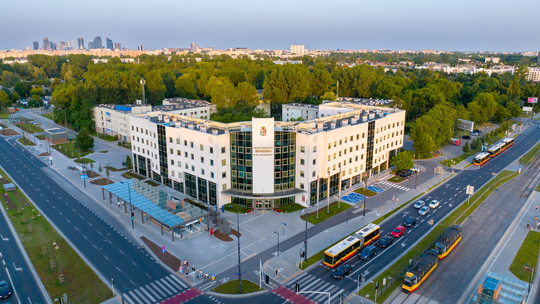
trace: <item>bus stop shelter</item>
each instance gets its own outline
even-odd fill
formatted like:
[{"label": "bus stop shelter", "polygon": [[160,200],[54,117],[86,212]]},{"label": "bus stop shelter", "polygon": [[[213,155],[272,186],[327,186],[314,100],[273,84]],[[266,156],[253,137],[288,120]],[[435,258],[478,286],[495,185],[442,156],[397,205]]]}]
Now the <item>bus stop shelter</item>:
[{"label": "bus stop shelter", "polygon": [[122,200],[125,204],[125,213],[127,213],[127,204],[130,204],[131,216],[134,217],[134,213],[137,209],[141,211],[141,222],[144,224],[145,215],[152,220],[160,225],[162,236],[164,227],[171,231],[172,239],[174,243],[174,233],[175,229],[179,230],[181,238],[182,232],[190,224],[207,222],[208,212],[186,201],[180,200],[171,195],[137,179],[131,179],[108,185],[102,187],[103,200],[106,200],[105,191],[109,196],[109,201],[112,205],[112,197],[116,196],[118,201]]}]

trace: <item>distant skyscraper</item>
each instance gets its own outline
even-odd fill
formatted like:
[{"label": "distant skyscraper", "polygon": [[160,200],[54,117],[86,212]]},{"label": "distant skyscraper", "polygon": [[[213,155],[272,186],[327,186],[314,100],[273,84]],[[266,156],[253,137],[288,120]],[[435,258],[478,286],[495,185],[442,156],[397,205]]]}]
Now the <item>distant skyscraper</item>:
[{"label": "distant skyscraper", "polygon": [[55,43],[51,41],[50,43],[49,41],[50,46],[50,50],[57,50],[57,43]]},{"label": "distant skyscraper", "polygon": [[94,39],[94,43],[93,44],[95,49],[101,49],[103,45],[102,42],[102,40],[100,36],[96,36]]},{"label": "distant skyscraper", "polygon": [[71,47],[73,50],[78,49],[77,45],[77,41],[78,40],[74,39],[73,38]]},{"label": "distant skyscraper", "polygon": [[143,47],[140,43],[138,46],[138,51],[143,51]]},{"label": "distant skyscraper", "polygon": [[113,44],[112,40],[107,37],[106,40],[106,48],[112,50],[113,48]]},{"label": "distant skyscraper", "polygon": [[118,42],[114,42],[113,45],[113,49],[116,50],[116,49],[121,50],[121,43]]},{"label": "distant skyscraper", "polygon": [[88,49],[90,49],[90,50],[94,49],[94,42],[89,42],[88,45]]},{"label": "distant skyscraper", "polygon": [[77,40],[78,40],[78,49],[83,49],[85,48],[84,43],[84,38],[79,37]]},{"label": "distant skyscraper", "polygon": [[50,50],[50,45],[48,37],[44,37],[43,42],[43,49],[46,50]]},{"label": "distant skyscraper", "polygon": [[198,47],[199,48],[197,44],[193,43],[191,43],[190,50],[191,52],[195,52],[198,51]]},{"label": "distant skyscraper", "polygon": [[33,48],[34,50],[38,50],[39,48],[39,42],[38,41],[34,41],[33,44]]},{"label": "distant skyscraper", "polygon": [[304,49],[304,45],[291,45],[290,49],[290,53],[292,54],[296,54],[303,55],[305,51]]},{"label": "distant skyscraper", "polygon": [[540,50],[538,53],[538,62],[540,65]]}]

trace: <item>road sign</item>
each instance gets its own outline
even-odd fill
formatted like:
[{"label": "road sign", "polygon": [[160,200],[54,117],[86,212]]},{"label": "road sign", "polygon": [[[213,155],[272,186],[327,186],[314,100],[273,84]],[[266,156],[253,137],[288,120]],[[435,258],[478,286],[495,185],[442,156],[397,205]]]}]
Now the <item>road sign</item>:
[{"label": "road sign", "polygon": [[79,177],[83,180],[88,178],[89,177],[85,174],[84,174]]},{"label": "road sign", "polygon": [[163,246],[160,248],[162,249],[162,253],[165,253],[166,252],[166,248],[167,247]]}]

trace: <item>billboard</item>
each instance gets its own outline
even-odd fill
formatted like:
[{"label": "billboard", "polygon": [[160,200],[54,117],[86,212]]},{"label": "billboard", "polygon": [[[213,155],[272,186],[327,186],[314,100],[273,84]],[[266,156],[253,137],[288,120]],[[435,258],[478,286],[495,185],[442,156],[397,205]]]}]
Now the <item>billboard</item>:
[{"label": "billboard", "polygon": [[528,99],[528,103],[538,103],[538,98],[536,97],[529,97]]},{"label": "billboard", "polygon": [[523,107],[523,111],[528,112],[532,111],[533,109],[533,107]]},{"label": "billboard", "polygon": [[474,128],[474,122],[461,119],[458,119],[458,129],[466,130],[470,132],[472,132]]},{"label": "billboard", "polygon": [[253,194],[274,194],[274,118],[252,118],[252,144],[253,166]]}]

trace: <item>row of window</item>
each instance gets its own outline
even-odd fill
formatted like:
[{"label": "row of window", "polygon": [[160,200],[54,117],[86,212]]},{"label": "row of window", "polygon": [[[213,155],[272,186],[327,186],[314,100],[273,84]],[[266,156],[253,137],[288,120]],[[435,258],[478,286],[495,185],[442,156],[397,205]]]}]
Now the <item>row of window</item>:
[{"label": "row of window", "polygon": [[[364,166],[362,163],[360,166],[356,166],[354,167],[354,171],[355,173],[359,171],[360,170],[361,172],[364,168]],[[347,174],[347,169],[343,169],[345,170],[342,170],[342,176],[346,176]],[[305,177],[305,173],[304,171],[300,171],[300,177]],[[348,174],[352,174],[353,172],[352,173],[353,168],[348,168]],[[312,171],[312,177],[316,177],[316,171]],[[336,169],[336,165],[333,165],[333,169],[335,170]],[[326,172],[330,171],[330,167],[327,167],[328,171]],[[301,182],[301,188],[304,189],[302,186],[303,185]]]}]

